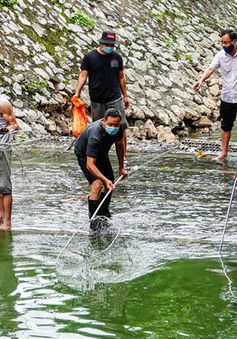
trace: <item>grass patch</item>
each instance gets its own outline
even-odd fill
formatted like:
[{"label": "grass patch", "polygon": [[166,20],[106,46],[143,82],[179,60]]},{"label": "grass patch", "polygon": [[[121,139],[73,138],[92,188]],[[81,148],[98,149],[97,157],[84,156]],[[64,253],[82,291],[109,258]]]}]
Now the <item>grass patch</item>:
[{"label": "grass patch", "polygon": [[43,89],[48,88],[48,84],[41,82],[37,79],[32,79],[31,81],[25,82],[23,86],[26,91],[32,94],[34,94],[38,92],[41,92]]},{"label": "grass patch", "polygon": [[188,53],[186,55],[185,53],[185,58],[186,60],[191,62],[193,59],[192,54]]},{"label": "grass patch", "polygon": [[82,27],[86,27],[90,29],[92,29],[94,26],[94,22],[92,18],[84,12],[82,11],[77,11],[73,14],[72,18],[73,22],[77,24]]},{"label": "grass patch", "polygon": [[163,41],[168,48],[173,48],[175,43],[175,41],[174,40],[170,38],[167,38],[163,40]]},{"label": "grass patch", "polygon": [[0,6],[3,6],[10,7],[18,3],[18,0],[0,0]]}]

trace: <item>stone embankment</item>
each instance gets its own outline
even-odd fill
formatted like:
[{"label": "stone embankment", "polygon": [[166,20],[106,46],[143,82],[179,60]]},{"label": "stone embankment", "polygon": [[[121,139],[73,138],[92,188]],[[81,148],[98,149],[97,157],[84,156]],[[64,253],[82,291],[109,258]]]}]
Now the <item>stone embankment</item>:
[{"label": "stone embankment", "polygon": [[[68,107],[71,97],[74,93],[81,60],[84,54],[97,45],[97,40],[103,30],[112,30],[117,33],[119,42],[117,49],[124,59],[129,97],[131,105],[126,114],[130,126],[127,135],[141,139],[153,139],[173,141],[180,136],[188,136],[192,130],[208,133],[218,126],[218,104],[221,80],[217,72],[198,93],[193,90],[192,85],[200,76],[201,72],[208,66],[214,55],[220,49],[219,40],[219,30],[231,27],[235,21],[237,12],[237,3],[223,1],[197,1],[183,0],[175,1],[101,0],[88,1],[78,0],[0,0],[0,21],[1,25],[0,50],[0,91],[10,98],[14,106],[16,115],[23,129],[42,135],[46,133],[64,135],[69,133],[71,122]],[[85,87],[81,97],[89,104],[88,91]]]}]

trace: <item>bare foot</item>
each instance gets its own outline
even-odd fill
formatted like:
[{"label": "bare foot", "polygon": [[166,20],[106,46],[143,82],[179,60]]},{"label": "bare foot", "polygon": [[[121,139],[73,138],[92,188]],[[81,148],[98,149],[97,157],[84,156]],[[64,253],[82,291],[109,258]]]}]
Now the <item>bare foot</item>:
[{"label": "bare foot", "polygon": [[11,230],[11,225],[10,227],[5,225],[6,224],[4,224],[0,226],[0,231],[7,231]]},{"label": "bare foot", "polygon": [[220,153],[218,157],[217,156],[216,160],[221,162],[227,160],[227,154],[223,153]]},{"label": "bare foot", "polygon": [[11,220],[6,219],[4,220],[3,221],[3,222],[0,226],[0,230],[7,231],[11,229]]}]

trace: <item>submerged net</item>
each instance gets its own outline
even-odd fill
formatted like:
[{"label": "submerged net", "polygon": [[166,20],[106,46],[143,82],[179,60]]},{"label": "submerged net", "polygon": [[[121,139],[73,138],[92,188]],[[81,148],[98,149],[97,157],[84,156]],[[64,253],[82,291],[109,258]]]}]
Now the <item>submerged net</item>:
[{"label": "submerged net", "polygon": [[[99,230],[95,231],[91,231],[86,234],[81,233],[80,230],[74,234],[58,256],[57,261],[57,269],[60,276],[60,280],[72,286],[80,288],[80,290],[91,290],[97,283],[110,282],[116,282],[126,276],[128,268],[134,264],[128,252],[126,254],[126,246],[124,246],[124,239],[120,237],[120,229],[109,219],[105,217],[98,217],[95,219]],[[121,254],[121,248],[123,249]]]},{"label": "submerged net", "polygon": [[[221,145],[220,141],[215,140],[201,139],[185,139],[179,144],[178,148],[179,152],[184,153],[188,153],[196,151],[201,150],[205,153],[210,154],[216,154],[220,152],[221,150]],[[229,147],[229,153],[235,155],[237,155],[237,143],[232,142]]]}]

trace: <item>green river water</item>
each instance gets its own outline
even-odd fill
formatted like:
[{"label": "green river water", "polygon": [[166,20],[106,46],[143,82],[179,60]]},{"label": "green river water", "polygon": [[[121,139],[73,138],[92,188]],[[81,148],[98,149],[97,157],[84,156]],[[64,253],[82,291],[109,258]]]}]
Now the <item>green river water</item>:
[{"label": "green river water", "polygon": [[[234,200],[225,239],[222,259],[217,255],[237,163],[237,158],[232,157],[228,163],[219,164],[209,158],[199,160],[192,154],[167,153],[147,165],[141,166],[158,154],[154,152],[129,153],[131,172],[130,178],[119,183],[114,193],[111,208],[113,213],[112,224],[99,236],[90,234],[87,222],[87,201],[88,186],[80,171],[73,153],[51,148],[15,149],[12,162],[14,193],[13,232],[0,232],[0,338],[60,338],[67,339],[110,338],[126,339],[133,338],[161,339],[178,338],[237,338],[237,270],[236,201]],[[78,232],[58,260],[58,255],[76,228]],[[106,250],[114,239],[112,246]],[[133,170],[136,165],[138,170]]]}]

